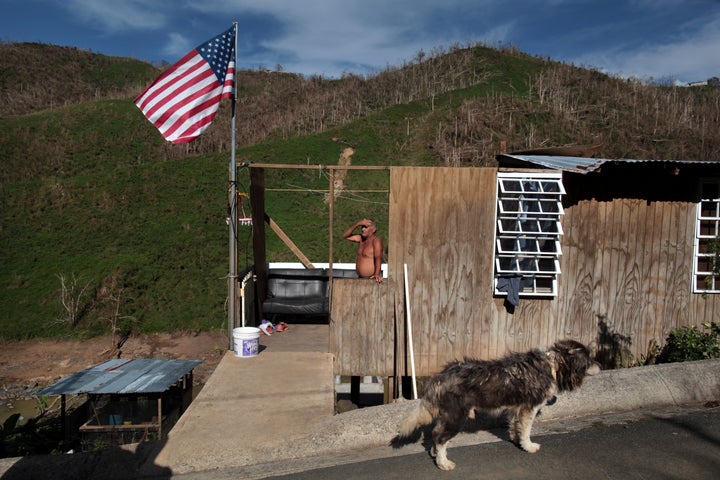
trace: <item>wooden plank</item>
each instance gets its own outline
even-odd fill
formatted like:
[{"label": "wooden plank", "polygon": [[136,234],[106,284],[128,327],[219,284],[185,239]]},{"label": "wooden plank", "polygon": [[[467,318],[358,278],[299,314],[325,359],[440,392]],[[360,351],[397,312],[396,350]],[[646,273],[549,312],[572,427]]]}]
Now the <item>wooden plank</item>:
[{"label": "wooden plank", "polygon": [[[653,267],[649,247],[654,244],[653,228],[654,224],[654,213],[656,202],[641,201],[637,207],[638,217],[638,228],[635,235],[636,241],[634,255],[639,265],[639,295],[634,309],[635,315],[634,322],[639,328],[632,336],[632,342],[637,345],[638,349],[644,349],[652,337],[654,319],[647,316],[647,308],[648,298],[652,291],[650,275]],[[640,361],[637,355],[635,360]]]},{"label": "wooden plank", "polygon": [[624,260],[623,264],[623,275],[621,289],[623,303],[621,308],[622,310],[616,323],[620,337],[620,341],[624,343],[624,339],[630,336],[635,341],[639,340],[629,335],[630,331],[639,334],[640,308],[643,302],[641,286],[642,255],[643,247],[637,240],[644,235],[643,230],[645,214],[645,201],[638,199],[628,199],[623,202],[625,206],[624,211],[626,230],[626,238],[623,251]]},{"label": "wooden plank", "polygon": [[669,282],[670,290],[667,296],[667,310],[675,325],[680,326],[690,324],[689,309],[691,290],[691,285],[687,282],[692,276],[692,269],[694,253],[692,240],[694,236],[694,205],[686,204],[679,202],[671,202],[670,207],[673,223],[673,234],[669,237],[674,247],[674,256],[675,260]]},{"label": "wooden plank", "polygon": [[393,186],[403,179],[402,170],[396,167],[390,169],[390,182],[388,236],[388,270],[392,272],[387,281],[390,287],[390,292],[393,302],[397,328],[397,343],[396,374],[400,377],[406,375],[408,371],[406,355],[407,349],[406,340],[404,296],[403,292],[402,261],[401,255],[403,255],[404,241],[399,240],[406,238],[408,234],[405,223],[400,216],[402,200],[397,194],[393,194]]},{"label": "wooden plank", "polygon": [[[595,268],[597,264],[598,248],[594,241],[588,241],[588,239],[597,239],[599,235],[599,228],[598,220],[600,208],[599,202],[593,201],[584,201],[583,217],[580,226],[580,230],[577,234],[582,257],[578,262],[579,268],[576,274],[574,283],[579,285],[576,295],[576,299],[578,320],[582,322],[584,327],[581,332],[581,341],[588,343],[597,340],[597,328],[598,318],[594,303],[595,289],[597,274]],[[561,312],[556,312],[557,317],[561,317]]]},{"label": "wooden plank", "polygon": [[258,163],[250,163],[246,166],[252,170],[255,169],[293,169],[316,170],[325,170],[323,169],[332,170],[387,170],[391,167],[376,165],[378,166],[364,165],[328,165],[316,164],[312,165],[308,164],[280,164]]},{"label": "wooden plank", "polygon": [[[671,255],[670,248],[670,243],[667,236],[670,232],[670,212],[665,203],[660,208],[656,220],[657,225],[655,230],[658,241],[652,248],[657,251],[657,300],[655,304],[654,314],[659,318],[663,325],[663,331],[668,323],[665,316],[666,314],[664,299],[668,292],[668,275],[670,270],[667,259]],[[661,345],[666,333],[663,333]]]},{"label": "wooden plank", "polygon": [[[390,196],[390,226],[388,252],[388,260],[393,266],[393,271],[397,272],[393,285],[398,299],[398,309],[403,329],[403,338],[408,342],[406,323],[408,318],[406,308],[407,303],[411,305],[411,317],[414,322],[413,329],[414,336],[412,340],[415,354],[415,369],[422,371],[427,370],[428,359],[422,346],[426,340],[425,335],[429,335],[427,326],[418,324],[428,317],[425,313],[421,314],[415,299],[422,298],[421,283],[414,281],[418,273],[414,260],[416,245],[418,241],[416,237],[420,232],[415,216],[410,216],[407,212],[415,212],[424,207],[419,196],[411,193],[421,187],[412,183],[417,180],[417,174],[413,175],[412,169],[391,169]],[[402,353],[403,367],[403,374],[409,375],[410,371],[407,343]],[[404,270],[406,263],[408,272],[408,289],[409,301],[406,300]],[[425,264],[421,263],[418,267],[422,268]]]},{"label": "wooden plank", "polygon": [[625,263],[627,259],[625,255],[625,248],[628,232],[624,217],[624,210],[627,206],[622,199],[617,199],[612,201],[612,211],[610,229],[612,237],[609,240],[610,248],[608,252],[610,255],[610,260],[605,277],[608,279],[609,303],[608,315],[606,319],[606,323],[612,330],[616,330],[619,321],[622,314],[623,299],[622,294],[622,282]]},{"label": "wooden plank", "polygon": [[[593,285],[592,310],[594,317],[594,324],[607,317],[609,298],[609,294],[607,283],[604,278],[606,261],[608,256],[607,252],[608,236],[607,226],[608,224],[607,218],[608,216],[609,202],[597,202],[597,214],[594,219],[596,223],[595,240],[596,247],[595,260],[593,270]],[[572,281],[572,278],[565,277],[563,281]]]},{"label": "wooden plank", "polygon": [[652,202],[646,210],[647,222],[647,232],[645,237],[644,250],[645,260],[647,264],[645,268],[646,275],[645,277],[646,293],[641,312],[641,316],[647,324],[647,337],[644,341],[646,346],[651,339],[655,339],[661,345],[663,338],[662,332],[663,318],[658,314],[657,305],[661,301],[660,294],[661,283],[659,277],[660,264],[662,260],[661,256],[662,230],[662,220],[663,204],[659,202]]},{"label": "wooden plank", "polygon": [[689,315],[688,321],[690,324],[699,325],[706,321],[712,321],[716,322],[720,321],[720,295],[716,294],[709,294],[705,295],[701,294],[693,294],[690,300]]},{"label": "wooden plank", "polygon": [[315,268],[308,258],[305,256],[299,248],[269,216],[265,213],[265,221],[278,236],[288,247],[297,257],[306,268]]},{"label": "wooden plank", "polygon": [[659,237],[656,237],[655,229],[657,225],[656,218],[659,202],[646,202],[642,219],[643,233],[642,240],[638,241],[636,248],[637,255],[642,263],[642,297],[637,322],[642,331],[638,332],[633,340],[637,347],[647,352],[647,347],[654,338],[657,342],[656,333],[656,324],[658,320],[655,316],[654,309],[654,304],[657,300],[657,267],[654,257]]},{"label": "wooden plank", "polygon": [[364,279],[336,279],[333,295],[330,329],[330,349],[336,358],[334,374],[360,376],[368,375],[389,376],[393,374],[393,350],[394,340],[392,315],[387,311],[387,285]]},{"label": "wooden plank", "polygon": [[[447,361],[467,354],[478,356],[474,336],[479,324],[488,324],[490,316],[482,302],[492,302],[492,267],[493,235],[477,232],[494,232],[495,169],[437,168],[420,168],[391,169],[390,209],[391,241],[389,247],[389,260],[395,271],[402,271],[403,264],[407,263],[415,348],[416,372],[426,375],[436,372]],[[398,292],[402,292],[401,283],[397,282]]]}]

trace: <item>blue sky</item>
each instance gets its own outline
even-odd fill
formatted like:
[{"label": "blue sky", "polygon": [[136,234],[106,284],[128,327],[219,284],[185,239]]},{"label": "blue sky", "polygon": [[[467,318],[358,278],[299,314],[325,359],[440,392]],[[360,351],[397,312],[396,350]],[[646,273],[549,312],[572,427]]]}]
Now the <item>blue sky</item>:
[{"label": "blue sky", "polygon": [[685,83],[720,76],[720,0],[305,0],[0,0],[0,40],[4,42],[36,42],[75,47],[109,55],[131,57],[148,61],[173,63],[188,51],[238,22],[238,61],[240,69],[281,68],[285,71],[331,78],[341,76],[343,72],[365,75],[414,60],[417,53],[476,43],[512,45],[529,54],[601,70],[613,75]]}]

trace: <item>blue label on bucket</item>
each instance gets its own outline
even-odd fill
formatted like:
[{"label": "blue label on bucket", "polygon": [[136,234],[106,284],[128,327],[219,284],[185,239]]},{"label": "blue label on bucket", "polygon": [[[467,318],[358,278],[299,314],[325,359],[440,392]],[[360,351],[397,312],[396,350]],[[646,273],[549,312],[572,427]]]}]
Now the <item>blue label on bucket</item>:
[{"label": "blue label on bucket", "polygon": [[252,340],[242,340],[242,356],[254,356],[258,354],[258,342],[257,338]]}]

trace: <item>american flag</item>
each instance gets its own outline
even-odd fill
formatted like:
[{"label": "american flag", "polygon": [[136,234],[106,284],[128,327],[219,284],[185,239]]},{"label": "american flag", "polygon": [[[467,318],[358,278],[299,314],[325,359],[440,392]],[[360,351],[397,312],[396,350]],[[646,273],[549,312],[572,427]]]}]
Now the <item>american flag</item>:
[{"label": "american flag", "polygon": [[170,67],[138,96],[134,101],[146,117],[160,132],[167,141],[175,144],[191,142],[203,133],[212,122],[218,110],[220,101],[224,98],[233,98],[234,90],[235,62],[234,54],[235,44],[235,26],[193,49],[180,60]]}]

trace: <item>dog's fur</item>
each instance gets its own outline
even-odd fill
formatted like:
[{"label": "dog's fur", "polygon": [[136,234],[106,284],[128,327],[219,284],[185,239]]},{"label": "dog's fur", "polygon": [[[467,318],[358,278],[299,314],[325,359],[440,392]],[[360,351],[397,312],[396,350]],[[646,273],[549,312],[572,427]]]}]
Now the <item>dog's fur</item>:
[{"label": "dog's fur", "polygon": [[449,440],[459,433],[468,417],[473,418],[475,409],[490,411],[508,410],[510,439],[531,454],[539,450],[540,445],[529,440],[534,419],[541,407],[554,399],[556,393],[578,389],[586,375],[594,375],[600,371],[599,365],[593,361],[587,346],[572,340],[564,340],[556,342],[547,352],[539,349],[524,353],[514,353],[498,360],[486,361],[467,358],[463,361],[450,362],[430,380],[418,408],[403,420],[397,438],[408,438],[421,427],[436,421],[431,433],[434,444],[433,453],[437,466],[444,470],[453,470],[456,464],[448,459],[446,451]]}]

